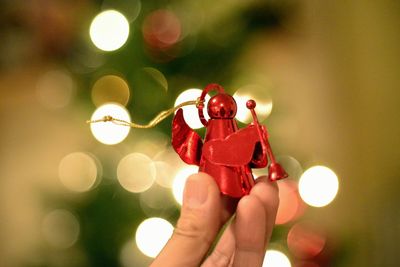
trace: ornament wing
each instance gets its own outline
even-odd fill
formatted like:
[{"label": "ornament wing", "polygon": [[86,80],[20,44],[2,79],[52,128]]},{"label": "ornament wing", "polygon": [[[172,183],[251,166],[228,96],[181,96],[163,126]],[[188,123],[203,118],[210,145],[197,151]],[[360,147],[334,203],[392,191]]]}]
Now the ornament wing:
[{"label": "ornament wing", "polygon": [[257,165],[262,165],[260,161],[263,157],[266,162],[266,157],[259,156],[259,152],[260,142],[257,130],[254,125],[250,125],[245,128],[239,130],[231,134],[224,139],[212,140],[205,143],[203,149],[203,156],[210,161],[216,164],[234,167],[243,166],[253,162],[255,160],[261,164]]},{"label": "ornament wing", "polygon": [[199,165],[202,151],[203,143],[201,137],[192,129],[188,126],[184,119],[183,114],[183,110],[179,109],[175,115],[172,124],[172,145],[174,149],[183,161],[188,164]]}]

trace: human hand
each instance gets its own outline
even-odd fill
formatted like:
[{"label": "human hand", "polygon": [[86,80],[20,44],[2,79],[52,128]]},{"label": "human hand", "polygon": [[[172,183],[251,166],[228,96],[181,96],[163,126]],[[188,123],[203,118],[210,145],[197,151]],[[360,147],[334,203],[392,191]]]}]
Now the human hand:
[{"label": "human hand", "polygon": [[236,216],[232,222],[228,225],[214,249],[209,256],[205,257],[216,239],[218,233],[229,218],[229,205],[226,201],[226,197],[221,196],[219,189],[212,177],[204,173],[198,173],[189,177],[185,186],[183,204],[180,217],[173,235],[164,248],[149,267],[190,267],[194,266],[211,267],[229,267],[234,266],[247,267],[261,267],[267,246],[273,229],[279,201],[277,183],[268,181],[266,177],[259,178],[249,194],[240,199],[237,205]]}]

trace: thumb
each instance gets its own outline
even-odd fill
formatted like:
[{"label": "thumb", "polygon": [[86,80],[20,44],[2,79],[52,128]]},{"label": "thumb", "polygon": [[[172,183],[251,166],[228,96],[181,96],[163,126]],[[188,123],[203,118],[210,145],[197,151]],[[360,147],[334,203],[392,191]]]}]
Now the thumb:
[{"label": "thumb", "polygon": [[155,260],[151,266],[153,267],[160,266],[183,266],[187,267],[194,266],[198,266],[209,249],[213,242],[222,224],[221,219],[221,199],[219,190],[213,178],[207,174],[203,173],[199,173],[191,176],[187,180],[184,192],[183,204],[180,217],[173,235],[159,255]]}]

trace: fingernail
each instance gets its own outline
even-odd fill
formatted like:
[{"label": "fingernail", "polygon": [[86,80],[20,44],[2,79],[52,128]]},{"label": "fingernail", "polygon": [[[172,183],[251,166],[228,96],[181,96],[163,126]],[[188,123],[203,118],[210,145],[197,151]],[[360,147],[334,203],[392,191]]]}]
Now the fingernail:
[{"label": "fingernail", "polygon": [[183,203],[184,205],[192,208],[196,208],[200,206],[207,200],[208,194],[208,185],[205,183],[201,181],[196,177],[197,178],[189,178],[186,184],[184,192],[184,199]]}]

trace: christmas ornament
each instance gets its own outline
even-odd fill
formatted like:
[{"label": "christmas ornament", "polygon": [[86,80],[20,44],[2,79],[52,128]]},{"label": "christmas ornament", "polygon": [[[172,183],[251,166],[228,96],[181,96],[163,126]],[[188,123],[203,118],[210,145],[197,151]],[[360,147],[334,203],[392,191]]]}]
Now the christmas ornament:
[{"label": "christmas ornament", "polygon": [[[239,198],[249,193],[254,184],[251,168],[265,168],[270,160],[268,177],[272,182],[289,176],[278,162],[277,164],[268,140],[267,128],[259,123],[255,111],[256,103],[253,99],[247,101],[246,106],[252,114],[253,122],[239,130],[235,117],[237,110],[237,106],[233,97],[225,92],[222,86],[215,84],[210,84],[204,88],[198,100],[185,102],[171,109],[162,112],[155,117],[149,124],[143,125],[128,122],[107,116],[101,119],[87,122],[92,123],[110,121],[117,124],[129,126],[135,128],[151,128],[176,111],[172,124],[172,146],[179,156],[185,163],[199,166],[199,171],[207,173],[214,178],[222,194],[235,198]],[[187,105],[196,105],[200,120],[206,128],[206,134],[204,140],[192,129],[188,125],[184,120],[182,107]],[[207,111],[210,118],[207,122],[204,116],[205,96],[211,91],[218,92],[208,101]]]}]

